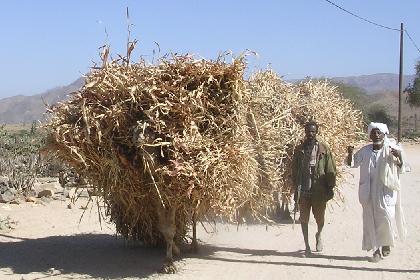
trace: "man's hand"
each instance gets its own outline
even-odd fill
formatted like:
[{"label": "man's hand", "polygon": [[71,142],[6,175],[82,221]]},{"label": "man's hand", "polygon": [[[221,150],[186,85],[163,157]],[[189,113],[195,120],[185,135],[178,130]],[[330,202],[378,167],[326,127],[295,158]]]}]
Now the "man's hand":
[{"label": "man's hand", "polygon": [[397,150],[393,148],[391,148],[391,152],[393,156],[394,156],[400,160],[401,160],[401,153]]},{"label": "man's hand", "polygon": [[398,159],[398,165],[397,163],[398,167],[400,167],[401,168],[403,164],[401,156],[401,152],[393,148],[391,148],[391,153],[394,157]]}]

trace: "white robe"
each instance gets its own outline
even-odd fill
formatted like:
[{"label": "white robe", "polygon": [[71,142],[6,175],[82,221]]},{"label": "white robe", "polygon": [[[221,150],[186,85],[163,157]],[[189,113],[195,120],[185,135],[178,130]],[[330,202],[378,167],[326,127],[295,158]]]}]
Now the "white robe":
[{"label": "white robe", "polygon": [[406,234],[405,223],[401,205],[401,189],[399,180],[399,176],[404,168],[397,167],[397,163],[395,157],[390,152],[389,142],[386,142],[381,150],[374,154],[372,144],[362,147],[353,157],[352,167],[360,167],[359,198],[363,211],[363,234],[362,249],[367,251],[371,250],[375,250],[383,246],[394,246],[394,238],[397,232],[400,239],[404,241]]}]

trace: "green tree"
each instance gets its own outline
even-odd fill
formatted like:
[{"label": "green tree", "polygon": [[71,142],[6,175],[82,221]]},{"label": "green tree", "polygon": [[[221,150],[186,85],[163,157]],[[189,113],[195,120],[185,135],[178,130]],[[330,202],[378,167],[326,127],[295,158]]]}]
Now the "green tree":
[{"label": "green tree", "polygon": [[355,108],[361,111],[363,115],[363,118],[367,123],[369,119],[368,113],[370,108],[368,105],[373,101],[371,96],[368,95],[365,90],[357,86],[353,85],[346,84],[342,82],[329,79],[329,82],[337,87],[338,91],[342,93],[343,97],[347,99],[352,102]]},{"label": "green tree", "polygon": [[409,84],[409,86],[404,91],[407,95],[407,96],[406,100],[409,105],[413,107],[420,107],[420,61],[418,61],[415,67],[416,71],[415,78],[413,82],[413,84]]},{"label": "green tree", "polygon": [[[329,82],[337,87],[338,91],[342,93],[343,97],[347,99],[353,103],[354,107],[362,112],[364,121],[368,123],[372,121],[386,123],[389,127],[393,127],[395,124],[394,118],[390,115],[389,110],[386,106],[379,103],[376,103],[374,97],[368,95],[366,91],[358,86],[346,84],[342,82],[328,79]],[[325,80],[325,78],[314,79],[317,80]]]},{"label": "green tree", "polygon": [[367,108],[367,104],[371,103],[371,98],[367,95],[366,91],[359,87],[343,83],[344,82],[329,81],[333,84],[337,86],[338,90],[342,93],[344,98],[348,99],[353,103],[355,107],[363,112],[365,117],[366,117]]},{"label": "green tree", "polygon": [[394,122],[393,123],[393,119],[388,112],[388,110],[384,105],[380,104],[372,104],[367,110],[367,116],[366,120],[368,123],[372,121],[375,122],[379,122],[387,124],[390,127],[392,127]]}]

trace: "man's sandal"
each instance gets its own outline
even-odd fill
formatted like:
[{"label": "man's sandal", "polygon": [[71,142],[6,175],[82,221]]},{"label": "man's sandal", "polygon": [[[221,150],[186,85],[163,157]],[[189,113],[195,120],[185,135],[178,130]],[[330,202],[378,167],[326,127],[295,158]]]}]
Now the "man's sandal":
[{"label": "man's sandal", "polygon": [[383,259],[382,258],[382,257],[379,249],[375,251],[373,255],[369,260],[369,262],[377,263],[378,262]]},{"label": "man's sandal", "polygon": [[382,254],[385,258],[386,257],[390,255],[390,250],[391,252],[390,246],[383,246],[382,249]]},{"label": "man's sandal", "polygon": [[311,257],[312,256],[312,252],[310,248],[306,248],[308,249],[305,249],[304,257]]}]

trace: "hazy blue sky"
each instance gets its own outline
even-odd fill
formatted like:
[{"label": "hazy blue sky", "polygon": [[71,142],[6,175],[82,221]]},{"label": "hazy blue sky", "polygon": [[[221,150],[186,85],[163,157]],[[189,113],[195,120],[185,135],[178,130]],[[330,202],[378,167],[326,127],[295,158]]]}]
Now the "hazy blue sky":
[{"label": "hazy blue sky", "polygon": [[[236,55],[247,49],[255,50],[260,56],[250,58],[250,71],[270,65],[287,79],[301,78],[307,76],[341,76],[380,73],[398,73],[399,32],[376,27],[351,16],[332,6],[324,0],[220,1],[166,0],[143,1],[79,0],[66,1],[40,0],[2,0],[0,4],[0,98],[19,94],[32,95],[60,85],[67,85],[88,71],[93,61],[98,61],[98,48],[108,41],[114,54],[124,53],[127,36],[127,25],[125,10],[129,6],[133,37],[139,40],[136,56],[144,55],[150,58],[158,41],[162,52],[192,53],[207,58],[215,58],[221,51],[232,50]],[[332,0],[337,4],[357,14],[384,25],[398,29],[402,21],[420,48],[420,0],[393,1],[387,0]],[[414,65],[420,54],[405,36],[405,74],[414,74]],[[104,31],[106,27],[108,34],[108,40]]]}]

